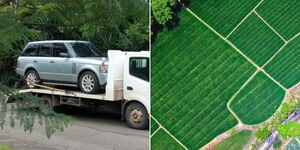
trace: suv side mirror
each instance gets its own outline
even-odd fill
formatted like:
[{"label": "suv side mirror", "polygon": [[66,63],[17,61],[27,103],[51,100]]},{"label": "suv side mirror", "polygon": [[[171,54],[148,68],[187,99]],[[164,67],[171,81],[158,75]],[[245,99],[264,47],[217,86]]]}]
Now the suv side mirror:
[{"label": "suv side mirror", "polygon": [[59,52],[59,57],[69,57],[68,53],[65,53],[61,52],[60,54]]}]

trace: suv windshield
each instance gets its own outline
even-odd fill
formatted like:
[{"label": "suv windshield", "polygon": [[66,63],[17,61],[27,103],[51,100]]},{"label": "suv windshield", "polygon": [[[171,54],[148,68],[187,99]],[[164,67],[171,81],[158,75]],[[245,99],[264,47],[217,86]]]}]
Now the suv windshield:
[{"label": "suv windshield", "polygon": [[102,55],[96,47],[90,43],[86,43],[74,42],[75,43],[70,43],[71,46],[76,54],[77,57],[102,57]]}]

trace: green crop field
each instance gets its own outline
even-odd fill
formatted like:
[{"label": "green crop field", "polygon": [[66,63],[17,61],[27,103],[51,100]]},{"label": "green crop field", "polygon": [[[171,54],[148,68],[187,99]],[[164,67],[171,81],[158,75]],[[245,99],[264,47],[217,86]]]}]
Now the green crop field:
[{"label": "green crop field", "polygon": [[190,3],[189,7],[193,12],[207,23],[213,28],[221,34],[221,35],[226,36],[234,29],[251,10],[258,4],[260,0],[247,0],[249,1],[243,0],[191,0],[191,5]]},{"label": "green crop field", "polygon": [[266,66],[266,71],[278,81],[287,88],[291,87],[300,81],[300,38],[299,36],[293,40],[288,44],[287,44],[281,52]]},{"label": "green crop field", "polygon": [[[234,44],[245,54],[255,62],[256,64],[261,66],[267,62],[279,49],[284,43],[284,41],[273,32],[256,14],[252,13],[229,37],[229,40]],[[261,44],[264,41],[268,41],[267,43]]]},{"label": "green crop field", "polygon": [[238,132],[227,138],[214,147],[212,148],[215,150],[242,150],[243,148],[251,138],[253,136],[252,132],[247,130],[243,130],[243,131]]},{"label": "green crop field", "polygon": [[287,40],[291,39],[294,36],[300,31],[300,18],[299,14],[300,10],[300,1],[298,0],[265,0],[257,9],[257,11],[269,24]]},{"label": "green crop field", "polygon": [[150,130],[151,128],[151,134],[153,134],[159,127],[160,126],[156,123],[158,122],[154,122],[156,121],[151,118],[151,125]]},{"label": "green crop field", "polygon": [[[155,54],[152,61],[157,63],[152,63],[152,92],[152,109],[152,115],[158,120],[164,120],[159,122],[190,148],[195,149],[201,147],[219,134],[233,127],[237,122],[227,109],[226,104],[231,97],[254,72],[255,68],[244,58],[224,41],[211,31],[204,25],[186,11],[182,11],[180,17],[185,17],[187,22],[181,22],[181,25],[172,31],[160,33],[159,37],[166,35],[169,41],[173,40],[178,46],[172,47],[174,44],[167,44],[161,45],[158,39],[154,45],[152,53]],[[181,31],[178,37],[178,30]],[[193,23],[188,23],[193,19]],[[181,40],[181,36],[186,38]],[[156,46],[160,46],[159,50]]]},{"label": "green crop field", "polygon": [[230,106],[233,110],[243,122],[243,123],[248,124],[255,124],[260,123],[264,121],[270,117],[276,110],[280,105],[283,98],[284,98],[285,93],[286,92],[282,89],[275,83],[271,80],[264,74],[260,71],[247,85],[232,101]]},{"label": "green crop field", "polygon": [[156,144],[151,144],[151,149],[160,150],[184,150],[184,148],[177,142],[171,137],[162,129],[159,129],[155,135],[157,136],[151,138],[151,143],[155,143]]},{"label": "green crop field", "polygon": [[[216,137],[234,127],[240,119],[244,124],[259,124],[270,118],[280,105],[287,89],[300,81],[299,44],[298,38],[289,38],[283,39],[280,35],[283,30],[278,33],[266,22],[261,17],[272,18],[271,13],[264,10],[272,8],[267,8],[272,0],[255,0],[251,1],[231,0],[214,1],[210,0],[191,0],[188,10],[182,9],[178,15],[179,23],[174,29],[160,31],[152,45],[151,59],[152,65],[151,78],[151,111],[152,115],[162,127],[158,132],[152,133],[157,130],[150,130],[152,134],[151,139],[161,139],[160,144],[166,149],[170,149],[165,145],[169,145],[170,141],[163,138],[176,142],[180,142],[179,146],[189,149],[198,149],[206,145]],[[290,32],[289,36],[294,37],[299,35],[299,29],[291,28],[296,32]],[[161,149],[162,146],[156,146],[151,149]],[[281,14],[288,14],[293,12],[287,11]],[[262,70],[255,75],[254,74],[257,70]],[[158,126],[154,123],[154,129]],[[265,14],[258,14],[265,11]]]}]

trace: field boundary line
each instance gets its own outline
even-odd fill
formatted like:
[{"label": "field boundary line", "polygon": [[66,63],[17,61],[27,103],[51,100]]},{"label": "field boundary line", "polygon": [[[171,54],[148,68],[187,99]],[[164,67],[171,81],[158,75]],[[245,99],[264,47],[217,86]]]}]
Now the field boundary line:
[{"label": "field boundary line", "polygon": [[159,126],[151,135],[151,137],[155,135],[161,128],[161,126]]},{"label": "field boundary line", "polygon": [[240,123],[244,125],[245,125],[238,117],[235,113],[231,108],[230,105],[233,100],[241,91],[241,89],[242,91],[247,84],[248,86],[248,84],[255,76],[255,75],[261,70],[257,69],[244,84],[239,88],[229,100],[227,103],[227,107],[229,110],[238,121]]},{"label": "field boundary line", "polygon": [[[185,149],[188,150],[188,148],[184,145],[174,136],[163,126],[162,126],[154,116],[151,116],[154,121],[156,121],[156,122],[160,127],[162,129],[170,136],[179,144]],[[151,137],[152,139],[152,134]]]},{"label": "field boundary line", "polygon": [[283,50],[285,46],[300,35],[300,32],[298,33],[286,42],[273,56],[261,67],[263,68],[269,63]]},{"label": "field boundary line", "polygon": [[264,19],[254,10],[253,11],[266,25],[274,32],[286,43],[287,43],[287,40],[282,37],[269,23]]},{"label": "field boundary line", "polygon": [[263,69],[260,70],[266,75],[274,82],[278,85],[286,92],[289,90],[286,88],[277,81]]},{"label": "field boundary line", "polygon": [[261,0],[247,15],[242,19],[239,23],[226,37],[226,39],[241,25],[251,14],[252,13],[256,10],[255,9],[265,0]]},{"label": "field boundary line", "polygon": [[185,9],[189,12],[195,17],[202,23],[208,27],[210,29],[216,34],[220,37],[231,46],[239,53],[244,57],[252,64],[257,68],[261,68],[247,56],[240,51],[236,46],[224,37],[215,30],[204,21],[190,10],[191,9],[187,8]]},{"label": "field boundary line", "polygon": [[231,42],[220,34],[210,26],[198,16],[194,13],[188,8],[186,8],[186,10],[199,20],[199,21],[205,25],[210,29],[216,34],[220,37],[232,47],[245,58],[253,65],[258,69],[262,71],[265,74],[273,81],[277,84],[283,89],[286,91],[287,91],[287,89],[272,77],[262,68],[260,67],[253,61],[247,56],[238,48]]}]

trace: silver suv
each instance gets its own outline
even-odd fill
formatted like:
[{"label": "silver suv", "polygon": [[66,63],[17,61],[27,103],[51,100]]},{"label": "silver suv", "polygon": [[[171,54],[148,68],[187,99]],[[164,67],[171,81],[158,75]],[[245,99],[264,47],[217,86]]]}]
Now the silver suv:
[{"label": "silver suv", "polygon": [[90,43],[85,41],[39,41],[37,42],[31,42],[27,44],[23,51],[18,59],[16,71],[19,75],[24,76],[27,81],[27,85],[31,88],[34,88],[33,82],[41,84],[48,84],[70,86],[76,86],[81,88],[84,93],[97,93],[101,87],[106,86],[107,74],[108,58],[106,57],[97,50],[97,48]]}]

